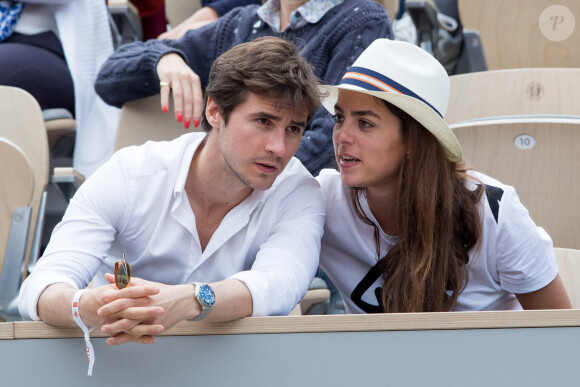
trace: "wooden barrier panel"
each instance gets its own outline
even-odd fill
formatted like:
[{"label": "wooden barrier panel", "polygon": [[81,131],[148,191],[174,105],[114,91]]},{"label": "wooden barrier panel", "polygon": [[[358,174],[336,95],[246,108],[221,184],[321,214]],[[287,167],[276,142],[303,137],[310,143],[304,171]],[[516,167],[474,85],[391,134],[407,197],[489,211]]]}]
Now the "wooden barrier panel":
[{"label": "wooden barrier panel", "polygon": [[[14,337],[14,332],[13,323],[9,322],[3,323],[5,322],[1,323],[0,324],[0,340],[13,339]],[[0,366],[1,368],[1,363]]]},{"label": "wooden barrier panel", "polygon": [[92,339],[95,350],[95,364],[92,377],[86,376],[87,364],[84,341],[80,329],[59,329],[37,322],[14,322],[14,340],[0,340],[0,368],[3,385],[35,386],[48,384],[58,386],[166,386],[189,385],[212,386],[290,386],[317,385],[322,386],[421,385],[469,386],[512,385],[525,386],[576,385],[580,376],[580,369],[577,365],[577,353],[580,346],[580,310],[559,311],[471,312],[376,315],[341,315],[247,318],[229,323],[206,323],[182,322],[157,339],[156,345],[129,344],[120,346],[107,346],[102,335],[98,334]]}]

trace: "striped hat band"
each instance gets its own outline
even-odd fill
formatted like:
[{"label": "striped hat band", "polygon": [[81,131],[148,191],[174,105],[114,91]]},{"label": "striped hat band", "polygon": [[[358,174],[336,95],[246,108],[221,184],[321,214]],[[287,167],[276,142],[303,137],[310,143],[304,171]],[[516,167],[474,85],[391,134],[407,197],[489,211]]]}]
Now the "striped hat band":
[{"label": "striped hat band", "polygon": [[442,118],[442,114],[429,103],[418,95],[392,79],[382,74],[363,67],[349,67],[340,83],[342,84],[348,84],[360,87],[369,91],[379,91],[410,96],[428,105],[432,109]]}]

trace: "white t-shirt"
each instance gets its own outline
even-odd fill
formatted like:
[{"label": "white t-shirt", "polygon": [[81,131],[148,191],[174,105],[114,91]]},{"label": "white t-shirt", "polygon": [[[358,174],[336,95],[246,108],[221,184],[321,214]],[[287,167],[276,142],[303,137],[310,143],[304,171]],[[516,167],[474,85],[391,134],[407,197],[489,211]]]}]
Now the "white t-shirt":
[{"label": "white t-shirt", "polygon": [[288,314],[305,294],[317,268],[324,218],[324,204],[318,183],[297,159],[293,158],[268,190],[253,192],[225,216],[203,251],[196,228],[196,221],[184,187],[193,155],[206,134],[197,132],[184,135],[170,142],[149,142],[142,146],[125,148],[119,151],[84,183],[71,201],[62,221],[55,229],[44,254],[22,286],[19,307],[24,318],[38,319],[36,308],[38,297],[49,284],[60,282],[67,283],[76,288],[83,288],[95,277],[95,286],[106,284],[104,273],[113,272],[114,264],[124,253],[131,266],[133,276],[167,284],[181,284],[194,281],[213,282],[232,277],[245,283],[252,295],[254,316]]},{"label": "white t-shirt", "polygon": [[[528,293],[542,288],[550,283],[558,274],[551,239],[545,231],[534,224],[527,210],[521,203],[513,187],[505,185],[490,177],[476,172],[470,173],[486,185],[486,191],[480,203],[483,224],[479,252],[474,258],[475,248],[469,254],[468,282],[458,299],[455,311],[476,310],[499,310],[522,309],[514,293]],[[376,255],[373,227],[365,224],[358,218],[351,205],[349,188],[342,184],[339,172],[328,169],[321,171],[317,179],[321,185],[326,205],[326,216],[320,261],[320,265],[340,292],[348,313],[368,313],[380,311],[377,295],[382,285],[379,271],[375,266],[379,259]],[[396,242],[397,238],[385,234],[379,227],[382,258]],[[361,204],[365,214],[378,225],[363,194]]]}]

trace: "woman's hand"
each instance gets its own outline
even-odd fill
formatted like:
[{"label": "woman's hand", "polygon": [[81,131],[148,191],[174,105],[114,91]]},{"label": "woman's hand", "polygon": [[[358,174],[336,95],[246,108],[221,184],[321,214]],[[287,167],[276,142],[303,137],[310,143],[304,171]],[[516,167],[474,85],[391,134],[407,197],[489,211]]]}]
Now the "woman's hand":
[{"label": "woman's hand", "polygon": [[165,112],[168,110],[170,94],[172,94],[174,103],[175,117],[178,122],[183,122],[186,129],[189,128],[191,121],[197,128],[200,122],[203,108],[203,96],[200,78],[185,62],[181,56],[175,53],[170,53],[162,57],[159,61],[157,67],[157,74],[160,81],[161,109]]}]

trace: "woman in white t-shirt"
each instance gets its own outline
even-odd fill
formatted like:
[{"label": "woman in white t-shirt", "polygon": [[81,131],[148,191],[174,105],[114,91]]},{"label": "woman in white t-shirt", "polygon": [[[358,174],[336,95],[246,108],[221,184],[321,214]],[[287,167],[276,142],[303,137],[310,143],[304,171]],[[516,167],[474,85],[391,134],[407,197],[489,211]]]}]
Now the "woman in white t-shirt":
[{"label": "woman in white t-shirt", "polygon": [[449,98],[449,81],[446,71],[434,58],[418,47],[408,43],[379,39],[366,49],[344,76],[339,86],[325,86],[328,96],[322,104],[336,117],[333,139],[339,170],[323,170],[318,178],[326,201],[326,217],[320,264],[340,292],[348,313],[408,312],[470,310],[524,309],[571,308],[570,302],[557,270],[551,240],[545,231],[535,225],[513,189],[487,176],[467,169],[463,162],[462,150],[455,136],[444,120]]}]

